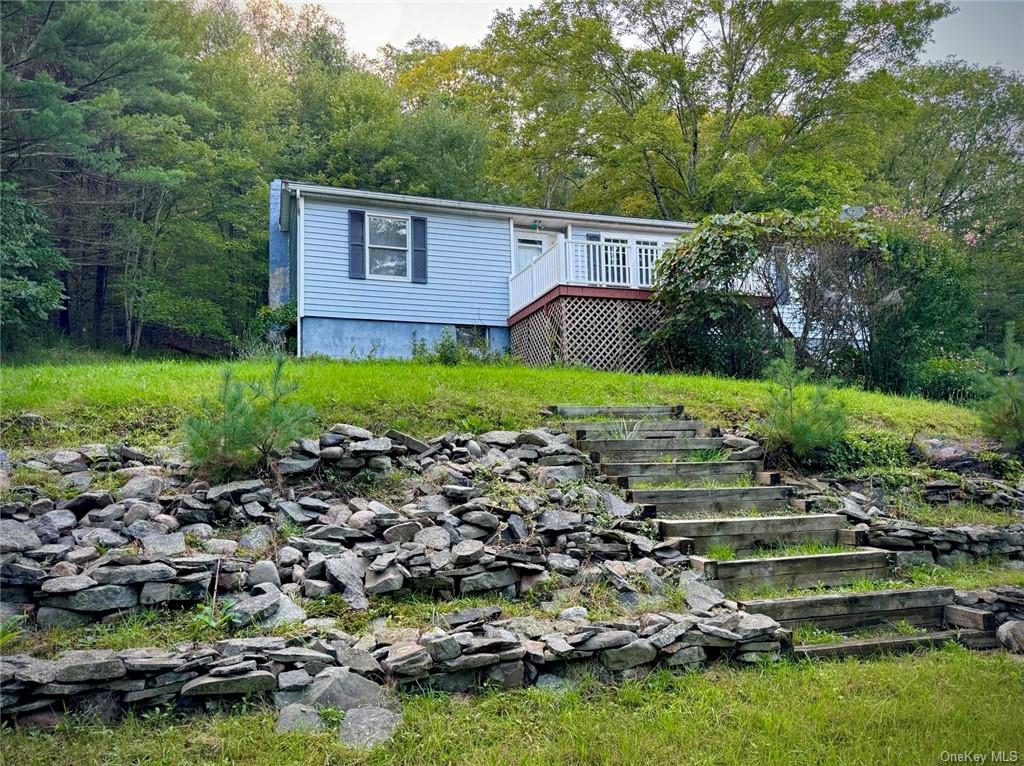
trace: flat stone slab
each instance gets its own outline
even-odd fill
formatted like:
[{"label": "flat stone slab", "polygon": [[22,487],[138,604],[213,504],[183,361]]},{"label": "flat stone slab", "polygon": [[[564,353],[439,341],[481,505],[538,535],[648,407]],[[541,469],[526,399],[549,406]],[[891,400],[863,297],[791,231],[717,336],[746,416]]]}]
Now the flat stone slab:
[{"label": "flat stone slab", "polygon": [[158,553],[170,556],[178,555],[184,553],[186,549],[186,545],[183,533],[177,532],[164,535],[150,535],[142,538],[141,542],[145,551],[151,553]]},{"label": "flat stone slab", "polygon": [[201,676],[185,683],[180,692],[182,696],[206,696],[213,695],[246,694],[263,691],[273,691],[276,687],[276,679],[273,672],[258,670],[231,676]]},{"label": "flat stone slab", "polygon": [[355,673],[340,667],[329,667],[316,676],[306,691],[305,698],[306,703],[318,708],[328,707],[346,711],[359,707],[372,706],[383,706],[389,701],[388,689]]},{"label": "flat stone slab", "polygon": [[291,732],[295,731],[313,733],[324,731],[325,723],[315,708],[309,705],[301,703],[293,703],[282,708],[279,713],[276,732]]},{"label": "flat stone slab", "polygon": [[117,678],[125,675],[127,671],[123,661],[111,650],[79,650],[64,653],[56,663],[55,670],[55,681],[62,683],[78,683],[86,681],[105,680]]},{"label": "flat stone slab", "polygon": [[97,584],[97,581],[86,575],[70,575],[68,576],[52,578],[43,582],[40,589],[45,593],[56,594],[72,593],[84,590]]},{"label": "flat stone slab", "polygon": [[339,727],[339,740],[350,747],[363,748],[369,748],[389,740],[393,735],[401,720],[400,715],[387,709],[373,706],[356,708],[348,711],[342,720]]},{"label": "flat stone slab", "polygon": [[133,607],[138,604],[139,597],[134,588],[118,585],[101,585],[71,593],[48,596],[43,603],[48,606],[78,611],[95,612],[102,612]]}]

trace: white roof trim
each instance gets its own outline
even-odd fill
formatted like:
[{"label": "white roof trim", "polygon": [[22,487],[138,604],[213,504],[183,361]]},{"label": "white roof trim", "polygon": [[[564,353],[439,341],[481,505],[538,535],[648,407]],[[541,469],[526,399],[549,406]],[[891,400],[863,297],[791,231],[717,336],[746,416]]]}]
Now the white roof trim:
[{"label": "white roof trim", "polygon": [[447,210],[473,214],[506,217],[529,216],[562,222],[624,227],[630,229],[658,230],[678,234],[693,229],[695,224],[688,222],[583,213],[431,198],[410,195],[365,191],[283,180],[283,187],[286,192],[300,192],[305,196],[312,196],[381,203],[428,210]]}]

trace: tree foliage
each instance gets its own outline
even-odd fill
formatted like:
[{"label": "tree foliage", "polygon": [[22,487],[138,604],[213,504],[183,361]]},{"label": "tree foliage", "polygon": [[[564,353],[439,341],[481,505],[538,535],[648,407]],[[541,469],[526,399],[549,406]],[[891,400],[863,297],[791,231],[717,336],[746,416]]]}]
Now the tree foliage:
[{"label": "tree foliage", "polygon": [[8,182],[0,182],[0,293],[0,333],[4,347],[8,348],[45,322],[50,313],[58,309],[64,298],[59,272],[69,264],[59,251],[51,246],[45,220],[36,208],[19,196],[14,185]]},{"label": "tree foliage", "polygon": [[811,362],[819,375],[840,375],[865,386],[893,391],[907,391],[915,364],[929,357],[966,348],[973,337],[973,316],[970,310],[970,276],[967,261],[946,236],[917,219],[907,219],[882,213],[859,221],[821,211],[812,214],[776,213],[737,213],[709,217],[657,264],[655,298],[661,305],[663,318],[649,340],[664,345],[730,315],[731,310],[767,299],[776,329],[794,339],[796,354],[801,363]]},{"label": "tree foliage", "polygon": [[118,337],[130,354],[136,352],[154,328],[237,344],[265,300],[268,184],[276,176],[370,189],[475,199],[489,194],[482,167],[490,145],[489,127],[474,110],[433,96],[414,102],[398,84],[348,53],[341,23],[318,5],[293,8],[276,0],[251,0],[241,5],[213,1],[55,3],[23,0],[4,6],[2,168],[48,216],[54,243],[70,261],[67,307],[59,316],[61,329],[70,336],[99,344]]},{"label": "tree foliage", "polygon": [[673,219],[780,209],[799,214],[853,203],[910,212],[971,247],[982,340],[994,347],[1005,321],[1024,322],[1024,267],[1020,258],[1024,103],[1020,74],[955,62],[919,63],[933,23],[952,11],[943,0],[770,2],[766,0],[544,0],[521,10],[497,13],[481,45],[452,47],[420,37],[368,57],[352,54],[346,44],[343,6],[293,5],[280,0],[101,0],[78,3],[13,0],[4,4],[0,98],[0,169],[45,216],[52,243],[67,259],[65,306],[56,313],[58,327],[72,338],[98,344],[117,339],[132,354],[161,328],[231,343],[252,335],[249,326],[266,297],[267,183],[278,177],[378,190]]}]

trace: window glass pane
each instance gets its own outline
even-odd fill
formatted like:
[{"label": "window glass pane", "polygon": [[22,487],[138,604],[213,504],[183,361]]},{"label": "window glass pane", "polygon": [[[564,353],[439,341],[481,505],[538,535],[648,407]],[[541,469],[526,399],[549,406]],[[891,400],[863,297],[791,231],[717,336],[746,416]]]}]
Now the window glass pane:
[{"label": "window glass pane", "polygon": [[456,340],[459,345],[473,349],[487,350],[487,342],[486,327],[479,325],[456,325]]},{"label": "window glass pane", "polygon": [[406,219],[387,218],[376,216],[369,216],[369,244],[373,245],[406,248],[408,240],[408,223]]},{"label": "window glass pane", "polygon": [[516,265],[516,272],[520,271],[528,266],[532,260],[542,254],[543,250],[542,242],[538,240],[524,239],[519,239],[517,242]]},{"label": "window glass pane", "polygon": [[368,247],[369,273],[376,276],[382,276],[407,277],[407,251],[402,250]]}]

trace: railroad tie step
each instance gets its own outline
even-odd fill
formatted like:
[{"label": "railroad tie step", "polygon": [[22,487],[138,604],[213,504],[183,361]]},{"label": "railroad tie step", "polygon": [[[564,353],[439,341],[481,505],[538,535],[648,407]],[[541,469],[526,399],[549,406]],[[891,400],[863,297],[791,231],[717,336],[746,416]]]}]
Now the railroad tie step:
[{"label": "railroad tie step", "polygon": [[950,641],[956,642],[975,649],[995,648],[998,644],[994,632],[968,629],[946,629],[908,635],[896,635],[867,638],[853,638],[832,643],[796,645],[792,648],[795,656],[808,659],[838,659],[846,657],[861,657],[885,654],[907,653],[924,648],[938,647]]},{"label": "railroad tie step", "polygon": [[763,614],[771,617],[784,627],[791,629],[801,626],[810,626],[817,629],[844,632],[883,625],[905,623],[918,627],[967,629],[991,632],[996,628],[994,615],[988,611],[955,604],[955,590],[947,586],[927,586],[849,593],[829,593],[766,599],[753,599],[739,602],[740,608],[747,612]]},{"label": "railroad tie step", "polygon": [[618,418],[659,418],[666,419],[683,417],[684,413],[683,404],[670,405],[551,405],[547,409],[553,416],[572,418],[601,417]]},{"label": "railroad tie step", "polygon": [[716,480],[725,481],[755,476],[762,471],[762,462],[758,460],[744,460],[734,461],[723,460],[717,461],[671,462],[602,462],[599,469],[623,487],[634,488],[639,484],[675,481],[689,481]]},{"label": "railroad tie step", "polygon": [[664,489],[655,488],[626,490],[628,501],[649,507],[655,516],[665,519],[706,517],[710,514],[725,516],[732,514],[786,509],[796,489],[786,485],[771,486]]},{"label": "railroad tie step", "polygon": [[690,540],[692,551],[699,554],[707,552],[715,548],[729,548],[736,556],[782,545],[814,542],[829,545],[843,544],[840,533],[848,524],[845,516],[838,514],[810,514],[804,515],[745,517],[730,517],[699,519],[655,519],[661,538],[684,538]]},{"label": "railroad tie step", "polygon": [[693,437],[701,436],[706,430],[703,422],[698,420],[666,419],[622,419],[615,421],[566,421],[560,424],[565,432],[572,434],[576,440],[648,439],[667,439]]},{"label": "railroad tie step", "polygon": [[840,586],[863,580],[885,580],[892,576],[893,568],[890,552],[862,546],[842,552],[771,556],[722,560],[700,555],[690,555],[690,568],[704,573],[705,578],[727,593],[747,588],[769,587],[798,588]]}]

